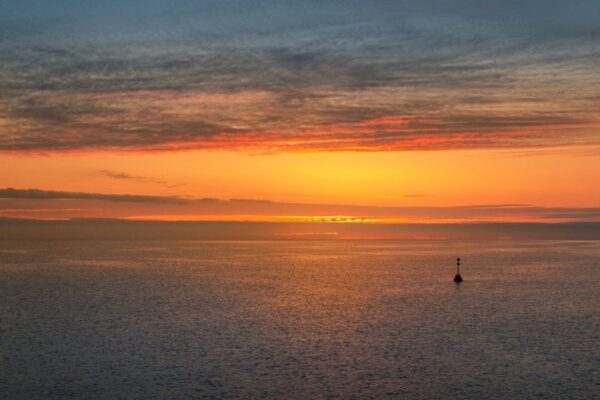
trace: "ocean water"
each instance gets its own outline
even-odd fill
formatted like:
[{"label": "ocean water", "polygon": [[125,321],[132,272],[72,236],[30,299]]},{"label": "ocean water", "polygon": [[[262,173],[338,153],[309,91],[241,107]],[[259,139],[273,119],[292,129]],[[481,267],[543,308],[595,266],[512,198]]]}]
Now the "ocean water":
[{"label": "ocean water", "polygon": [[[0,399],[327,399],[332,398],[457,399],[600,399],[600,242],[412,242],[334,241],[226,242],[121,242],[49,241],[45,242],[0,242]],[[462,257],[464,282],[458,286],[452,282],[456,256]]]}]

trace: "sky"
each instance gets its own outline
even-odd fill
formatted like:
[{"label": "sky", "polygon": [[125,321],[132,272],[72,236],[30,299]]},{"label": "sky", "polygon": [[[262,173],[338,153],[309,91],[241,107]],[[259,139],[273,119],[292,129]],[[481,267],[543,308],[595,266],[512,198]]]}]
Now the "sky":
[{"label": "sky", "polygon": [[91,0],[0,0],[0,217],[36,219],[111,218],[154,220],[385,223],[544,222],[600,222],[600,2],[593,0],[558,1],[554,0],[291,1]]}]

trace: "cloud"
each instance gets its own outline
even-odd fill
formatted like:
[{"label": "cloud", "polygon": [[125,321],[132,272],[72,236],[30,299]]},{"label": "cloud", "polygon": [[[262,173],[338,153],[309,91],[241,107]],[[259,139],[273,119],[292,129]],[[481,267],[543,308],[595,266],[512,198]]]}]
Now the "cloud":
[{"label": "cloud", "polygon": [[146,176],[132,175],[127,173],[109,170],[104,169],[97,171],[101,174],[114,179],[121,180],[128,180],[135,181],[143,183],[148,183],[160,185],[169,188],[174,188],[184,186],[184,184],[175,184],[164,180]]},{"label": "cloud", "polygon": [[[102,7],[75,7],[72,2],[58,1],[52,8],[37,0],[31,8],[4,2],[0,7],[0,48],[5,60],[0,67],[0,152],[125,151],[171,151],[197,149],[220,149],[277,152],[300,151],[341,151],[430,150],[468,148],[519,148],[598,144],[600,117],[596,100],[600,95],[599,64],[600,10],[596,2],[527,1],[439,1],[347,2],[343,6],[327,3],[235,2],[231,3],[172,1],[167,9],[154,1],[140,8],[125,0]],[[384,117],[410,122],[366,127],[363,122]]]},{"label": "cloud", "polygon": [[383,223],[402,222],[446,222],[469,221],[540,221],[553,222],[576,221],[600,221],[600,207],[579,208],[575,207],[544,207],[522,204],[500,204],[426,207],[346,205],[342,204],[317,204],[277,202],[259,199],[232,199],[198,198],[125,194],[106,194],[6,188],[0,190],[0,215],[39,218],[67,218],[82,217],[195,220],[199,219],[224,220],[297,221],[359,221]]},{"label": "cloud", "polygon": [[70,192],[35,189],[24,189],[4,188],[0,190],[0,199],[20,199],[43,200],[96,200],[114,202],[143,203],[181,203],[185,201],[177,196],[155,196],[124,194],[106,194],[92,193]]}]

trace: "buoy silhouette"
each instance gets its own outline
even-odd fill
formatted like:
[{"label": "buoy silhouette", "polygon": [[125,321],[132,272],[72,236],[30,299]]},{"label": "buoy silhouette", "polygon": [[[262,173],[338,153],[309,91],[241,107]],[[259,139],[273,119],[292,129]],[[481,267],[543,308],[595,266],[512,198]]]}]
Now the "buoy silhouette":
[{"label": "buoy silhouette", "polygon": [[460,274],[460,258],[457,258],[457,272],[453,280],[455,283],[459,283],[463,281],[463,279]]}]

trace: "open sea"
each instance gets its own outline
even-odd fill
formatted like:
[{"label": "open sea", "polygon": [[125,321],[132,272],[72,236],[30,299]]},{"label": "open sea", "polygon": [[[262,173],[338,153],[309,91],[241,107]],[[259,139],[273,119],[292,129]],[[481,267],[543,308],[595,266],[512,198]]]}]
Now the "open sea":
[{"label": "open sea", "polygon": [[[337,399],[600,399],[600,241],[581,242],[545,241],[520,242],[334,241],[206,242],[195,241],[149,242],[72,241],[0,242],[0,399]],[[461,256],[463,284],[453,283],[456,256]]]}]

